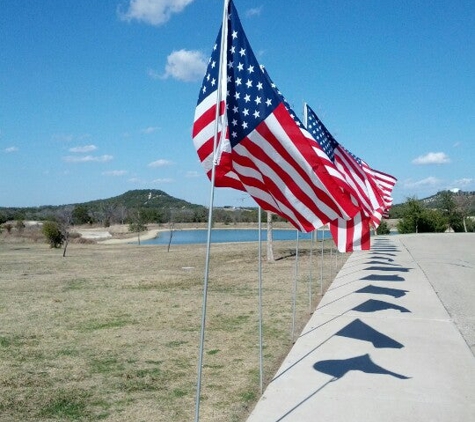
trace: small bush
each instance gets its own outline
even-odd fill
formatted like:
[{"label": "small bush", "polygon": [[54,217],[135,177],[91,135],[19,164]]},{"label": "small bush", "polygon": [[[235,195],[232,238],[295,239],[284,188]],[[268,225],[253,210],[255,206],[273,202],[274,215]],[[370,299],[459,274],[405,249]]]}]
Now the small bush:
[{"label": "small bush", "polygon": [[51,248],[57,248],[61,247],[65,239],[59,227],[58,223],[51,221],[46,221],[43,225],[42,231],[45,237],[47,242],[49,243]]},{"label": "small bush", "polygon": [[390,234],[390,230],[388,225],[386,221],[382,220],[380,224],[377,229],[377,234],[380,235],[385,235]]}]

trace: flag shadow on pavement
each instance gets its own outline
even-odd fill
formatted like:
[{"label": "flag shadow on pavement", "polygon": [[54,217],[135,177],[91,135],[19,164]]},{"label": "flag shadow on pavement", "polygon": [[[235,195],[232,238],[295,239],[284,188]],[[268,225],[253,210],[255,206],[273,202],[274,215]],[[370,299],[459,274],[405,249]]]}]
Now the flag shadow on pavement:
[{"label": "flag shadow on pavement", "polygon": [[375,348],[388,348],[399,349],[404,347],[403,344],[384,334],[378,331],[362,321],[358,318],[357,318],[334,334],[338,336],[360,340],[372,343]]},{"label": "flag shadow on pavement", "polygon": [[397,305],[384,301],[372,299],[368,299],[368,300],[351,309],[355,311],[368,313],[386,310],[396,310],[402,313],[410,313],[410,310],[402,306]]},{"label": "flag shadow on pavement", "polygon": [[360,280],[371,281],[393,282],[401,282],[405,281],[405,278],[398,275],[385,275],[371,274],[360,279]]},{"label": "flag shadow on pavement", "polygon": [[363,271],[382,271],[401,272],[409,272],[410,268],[403,267],[389,266],[371,266],[363,269],[365,270]]},{"label": "flag shadow on pavement", "polygon": [[369,285],[360,289],[355,291],[354,293],[372,294],[381,295],[386,295],[391,296],[395,298],[399,298],[404,296],[410,291],[401,289],[391,288],[376,286],[369,284]]},{"label": "flag shadow on pavement", "polygon": [[312,367],[317,371],[329,375],[337,379],[340,379],[350,371],[359,371],[370,374],[389,375],[402,380],[410,379],[410,377],[388,370],[374,363],[368,353],[363,355],[347,359],[325,360],[316,362]]}]

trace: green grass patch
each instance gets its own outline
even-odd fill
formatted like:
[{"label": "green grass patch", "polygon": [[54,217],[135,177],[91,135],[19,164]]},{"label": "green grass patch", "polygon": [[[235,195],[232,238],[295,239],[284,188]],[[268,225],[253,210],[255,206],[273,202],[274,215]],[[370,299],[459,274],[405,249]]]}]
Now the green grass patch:
[{"label": "green grass patch", "polygon": [[106,374],[115,374],[124,370],[125,368],[124,364],[116,359],[118,358],[110,357],[100,359],[93,359],[90,363],[91,371],[95,373]]},{"label": "green grass patch", "polygon": [[43,418],[48,418],[62,420],[82,420],[90,416],[91,416],[90,405],[91,396],[88,392],[82,391],[76,391],[58,390],[39,411],[39,416]]},{"label": "green grass patch", "polygon": [[157,391],[166,389],[166,384],[170,378],[167,373],[158,368],[150,368],[146,369],[141,369],[128,371],[124,374],[120,383],[120,389],[130,393],[140,391],[142,392],[147,391]]},{"label": "green grass patch", "polygon": [[165,344],[168,347],[172,347],[172,348],[181,346],[188,343],[187,341],[182,341],[176,340],[178,341],[171,341]]},{"label": "green grass patch", "polygon": [[246,324],[250,317],[249,315],[225,316],[227,315],[220,314],[214,319],[212,328],[218,330],[222,330],[228,332],[233,332]]},{"label": "green grass patch", "polygon": [[79,331],[86,332],[107,329],[120,328],[128,325],[132,325],[138,323],[129,315],[125,314],[116,317],[112,319],[103,319],[105,320],[95,319],[89,320],[83,323],[78,327]]},{"label": "green grass patch", "polygon": [[245,391],[239,394],[240,399],[245,402],[253,402],[257,400],[256,392],[252,390],[247,390],[249,391]]}]

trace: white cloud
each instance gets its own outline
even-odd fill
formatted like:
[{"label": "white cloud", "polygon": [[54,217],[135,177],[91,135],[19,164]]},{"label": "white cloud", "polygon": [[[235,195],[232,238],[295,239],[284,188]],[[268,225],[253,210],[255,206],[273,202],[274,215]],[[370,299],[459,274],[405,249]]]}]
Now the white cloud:
[{"label": "white cloud", "polygon": [[201,177],[203,173],[200,173],[196,171],[187,171],[185,175],[186,178],[194,178]]},{"label": "white cloud", "polygon": [[171,161],[163,159],[158,159],[160,160],[157,160],[148,164],[148,167],[162,167],[174,164]]},{"label": "white cloud", "polygon": [[156,127],[148,127],[140,131],[144,134],[150,134],[158,130],[160,128]]},{"label": "white cloud", "polygon": [[450,162],[450,159],[445,153],[441,152],[429,152],[428,154],[421,156],[418,157],[411,162],[414,164],[420,165],[433,164],[445,164]]},{"label": "white cloud", "polygon": [[67,162],[105,162],[109,161],[113,159],[113,156],[109,155],[105,155],[99,156],[86,155],[88,156],[67,156],[63,157],[63,160]]},{"label": "white cloud", "polygon": [[454,185],[456,185],[459,187],[465,187],[471,185],[474,181],[474,179],[470,178],[461,178],[463,179],[456,180],[454,183]]},{"label": "white cloud", "polygon": [[424,179],[417,181],[408,180],[404,182],[405,189],[406,188],[414,188],[428,186],[436,186],[440,184],[441,180],[431,176]]},{"label": "white cloud", "polygon": [[122,176],[128,173],[128,171],[124,170],[113,170],[111,171],[106,171],[102,172],[102,175],[109,176]]},{"label": "white cloud", "polygon": [[5,154],[6,153],[10,153],[17,152],[19,149],[17,147],[13,146],[9,147],[8,147],[4,149]]},{"label": "white cloud", "polygon": [[96,146],[91,144],[91,145],[80,146],[71,148],[70,147],[69,151],[75,153],[85,153],[93,151],[97,149],[97,147]]},{"label": "white cloud", "polygon": [[135,20],[158,26],[168,21],[172,15],[181,12],[187,5],[191,4],[194,0],[130,0],[127,11],[122,12],[119,7],[118,12],[119,16],[122,20],[129,21]]},{"label": "white cloud", "polygon": [[249,17],[256,16],[260,15],[262,10],[262,6],[254,8],[252,8],[247,10],[246,12],[246,16]]},{"label": "white cloud", "polygon": [[182,49],[177,51],[173,51],[167,58],[167,63],[165,69],[165,73],[161,75],[152,70],[149,70],[149,76],[156,78],[167,78],[171,77],[181,81],[190,82],[200,80],[205,75],[207,64],[207,57],[202,52]]}]

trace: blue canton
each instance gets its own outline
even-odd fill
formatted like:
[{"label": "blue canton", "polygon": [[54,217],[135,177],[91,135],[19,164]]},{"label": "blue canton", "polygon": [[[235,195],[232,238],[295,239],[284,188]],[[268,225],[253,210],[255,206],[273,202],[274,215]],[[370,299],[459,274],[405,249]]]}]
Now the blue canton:
[{"label": "blue canton", "polygon": [[[263,72],[250,46],[242,27],[236,10],[232,2],[230,2],[230,12],[228,25],[227,56],[227,62],[225,71],[227,76],[227,96],[226,103],[230,142],[233,147],[250,133],[264,120],[271,114],[281,101],[278,92]],[[220,30],[208,66],[198,101],[199,103],[208,95],[217,89],[218,76],[220,59],[220,46],[222,30]]]},{"label": "blue canton", "polygon": [[315,139],[332,162],[334,162],[334,151],[339,145],[337,141],[333,137],[320,120],[310,107],[307,104],[307,129],[310,133]]}]

